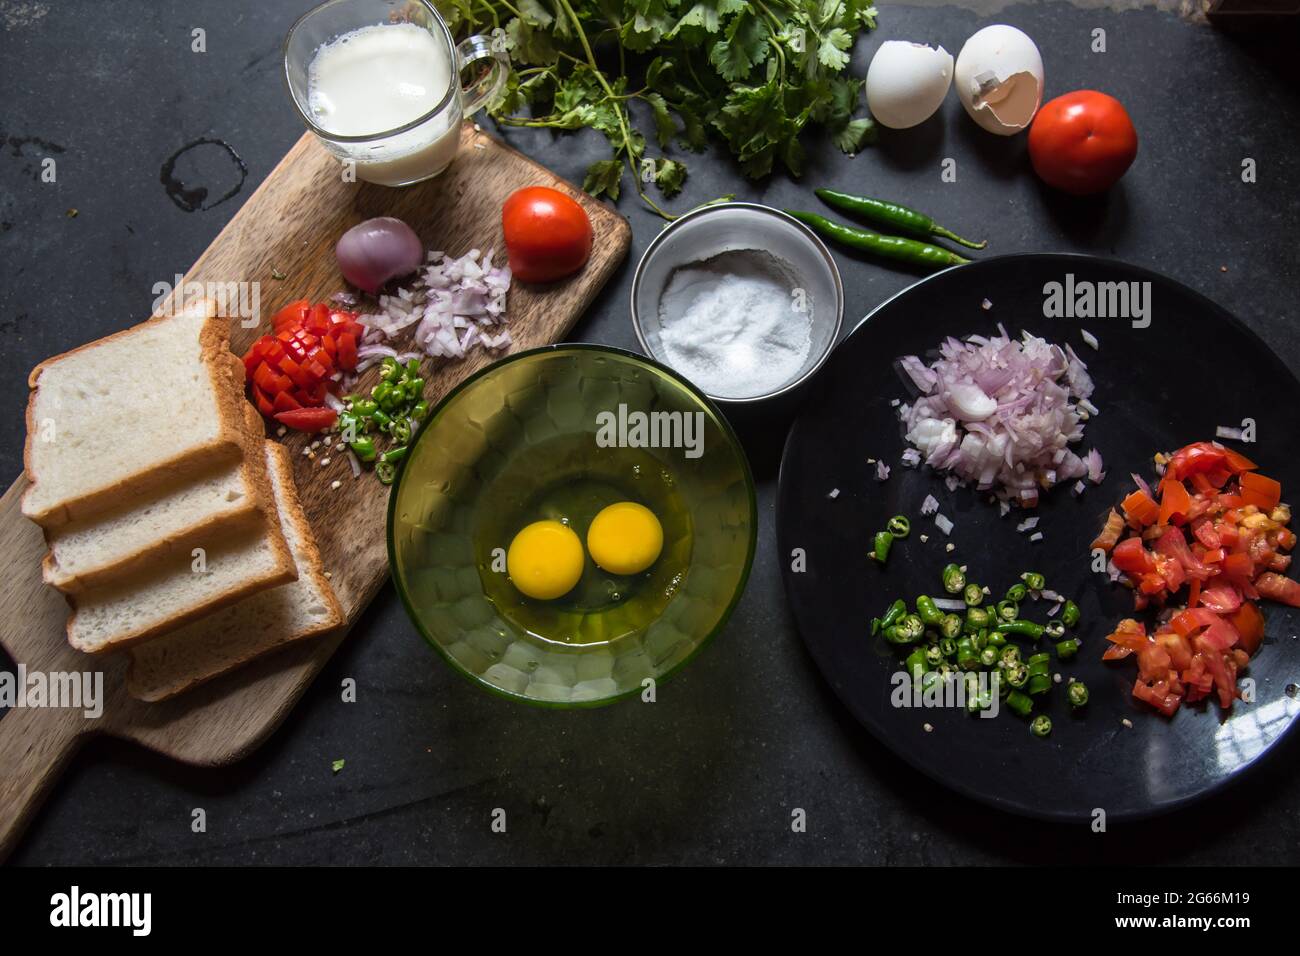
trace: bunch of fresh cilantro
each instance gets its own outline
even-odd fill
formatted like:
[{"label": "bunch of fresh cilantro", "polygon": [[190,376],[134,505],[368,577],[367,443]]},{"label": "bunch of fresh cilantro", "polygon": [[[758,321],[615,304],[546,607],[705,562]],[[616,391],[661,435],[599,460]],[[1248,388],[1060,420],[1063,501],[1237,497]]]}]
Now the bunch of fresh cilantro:
[{"label": "bunch of fresh cilantro", "polygon": [[[876,10],[869,0],[436,0],[456,34],[488,33],[508,51],[512,65],[503,96],[489,111],[500,124],[565,129],[593,127],[607,136],[613,155],[589,166],[583,186],[591,193],[617,199],[627,173],[640,196],[656,211],[666,215],[644,190],[652,181],[667,198],[680,192],[688,170],[681,160],[647,154],[647,136],[637,124],[645,121],[661,151],[675,142],[691,150],[703,150],[711,131],[724,138],[745,173],[754,179],[768,174],[779,159],[795,176],[801,172],[803,153],[798,136],[809,121],[827,128],[842,151],[853,153],[874,140],[875,127],[870,117],[854,117],[862,81],[845,71],[858,32],[875,27]],[[640,84],[628,80],[629,62],[635,65]]]}]

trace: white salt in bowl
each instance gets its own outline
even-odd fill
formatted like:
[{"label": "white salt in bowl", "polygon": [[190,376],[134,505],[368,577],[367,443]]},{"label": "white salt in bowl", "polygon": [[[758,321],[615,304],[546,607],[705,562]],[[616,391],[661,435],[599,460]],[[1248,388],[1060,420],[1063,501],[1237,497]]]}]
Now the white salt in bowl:
[{"label": "white salt in bowl", "polygon": [[[631,312],[635,332],[644,352],[688,378],[712,400],[723,403],[755,403],[788,393],[809,379],[823,364],[837,340],[843,321],[844,295],[840,273],[827,247],[811,229],[783,212],[760,204],[734,202],[699,208],[677,219],[652,241],[637,266],[631,290]],[[677,363],[664,338],[665,323],[682,320],[680,314],[661,315],[667,289],[676,271],[703,263],[727,253],[720,262],[734,262],[748,254],[765,270],[770,266],[787,287],[791,309],[790,336],[802,342],[801,322],[807,322],[808,350],[801,363],[792,365],[780,382],[755,380],[755,390],[741,394],[719,393],[703,373]],[[740,377],[733,368],[727,378]],[[680,304],[680,297],[668,301]]]}]

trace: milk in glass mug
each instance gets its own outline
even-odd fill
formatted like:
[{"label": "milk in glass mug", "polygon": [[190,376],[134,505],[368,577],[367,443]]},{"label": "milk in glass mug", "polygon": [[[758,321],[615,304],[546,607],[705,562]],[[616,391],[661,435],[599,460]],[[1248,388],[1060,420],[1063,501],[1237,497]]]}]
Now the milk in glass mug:
[{"label": "milk in glass mug", "polygon": [[[455,45],[448,26],[429,0],[329,0],[300,17],[290,30],[284,44],[284,69],[291,96],[306,125],[337,158],[354,163],[357,178],[382,185],[403,186],[437,176],[456,158],[462,121],[494,99],[504,84],[510,64],[505,52],[494,49],[490,37],[472,36]],[[462,85],[461,74],[470,67],[479,74],[470,85]]]}]

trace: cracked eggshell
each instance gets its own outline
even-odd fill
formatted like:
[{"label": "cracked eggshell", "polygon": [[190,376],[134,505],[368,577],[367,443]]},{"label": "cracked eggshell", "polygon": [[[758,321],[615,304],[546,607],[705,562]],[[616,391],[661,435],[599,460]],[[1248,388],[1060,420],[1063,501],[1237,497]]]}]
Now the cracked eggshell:
[{"label": "cracked eggshell", "polygon": [[902,41],[886,41],[878,48],[870,64],[865,81],[865,92],[868,108],[876,121],[887,128],[904,129],[918,125],[934,114],[942,103],[952,82],[954,58],[940,46],[936,49],[924,44]]},{"label": "cracked eggshell", "polygon": [[1030,37],[1015,27],[999,24],[980,29],[965,42],[957,58],[954,79],[958,97],[969,115],[986,131],[1009,137],[1028,128],[1041,102],[1044,79],[1043,64],[1039,50]]}]

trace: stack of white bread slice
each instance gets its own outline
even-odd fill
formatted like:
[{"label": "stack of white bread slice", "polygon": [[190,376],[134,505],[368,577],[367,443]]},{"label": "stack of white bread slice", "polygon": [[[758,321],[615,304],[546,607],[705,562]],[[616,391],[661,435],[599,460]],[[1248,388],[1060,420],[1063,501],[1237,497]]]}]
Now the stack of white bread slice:
[{"label": "stack of white bread slice", "polygon": [[229,349],[229,324],[207,300],[174,315],[162,316],[42,363],[31,373],[25,467],[31,485],[23,497],[23,513],[42,526],[50,549],[43,563],[44,580],[64,593],[72,609],[66,635],[72,647],[93,654],[128,649],[134,658],[127,682],[132,695],[148,700],[164,699],[243,664],[287,642],[333,630],[344,623],[297,495],[287,450],[265,439],[261,418],[243,398],[244,367]]}]

